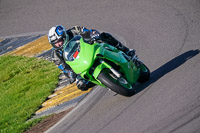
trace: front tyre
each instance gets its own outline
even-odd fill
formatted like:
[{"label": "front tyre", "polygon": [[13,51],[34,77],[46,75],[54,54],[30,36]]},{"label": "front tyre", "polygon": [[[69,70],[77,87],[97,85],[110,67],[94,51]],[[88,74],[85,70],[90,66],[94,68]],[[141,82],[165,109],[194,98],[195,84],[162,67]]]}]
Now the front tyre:
[{"label": "front tyre", "polygon": [[134,90],[133,86],[126,81],[126,78],[125,80],[122,76],[122,78],[118,78],[108,69],[103,69],[99,75],[98,78],[99,81],[112,90],[117,93],[121,95],[129,97],[133,95],[134,94]]}]

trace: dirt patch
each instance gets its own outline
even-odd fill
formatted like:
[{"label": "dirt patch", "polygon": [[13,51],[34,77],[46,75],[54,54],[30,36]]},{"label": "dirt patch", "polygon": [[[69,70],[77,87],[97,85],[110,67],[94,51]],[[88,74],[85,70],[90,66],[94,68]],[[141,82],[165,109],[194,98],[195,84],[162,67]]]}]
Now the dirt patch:
[{"label": "dirt patch", "polygon": [[73,109],[73,107],[65,111],[61,112],[57,114],[54,114],[48,117],[37,124],[26,131],[23,133],[42,133],[44,132],[54,125],[62,118]]}]

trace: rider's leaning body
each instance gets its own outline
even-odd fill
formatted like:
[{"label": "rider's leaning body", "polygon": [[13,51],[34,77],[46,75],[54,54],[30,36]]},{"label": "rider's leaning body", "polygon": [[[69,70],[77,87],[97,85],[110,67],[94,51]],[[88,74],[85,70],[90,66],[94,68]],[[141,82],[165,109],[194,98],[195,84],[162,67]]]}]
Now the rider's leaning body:
[{"label": "rider's leaning body", "polygon": [[[104,33],[106,32],[101,33],[96,30],[93,29],[89,30],[86,28],[82,26],[75,26],[67,30],[62,25],[58,25],[53,27],[49,30],[48,37],[49,43],[53,46],[52,57],[53,62],[61,69],[68,78],[70,78],[70,83],[73,83],[76,79],[77,76],[73,71],[68,64],[66,64],[64,59],[63,56],[63,45],[65,41],[67,41],[71,40],[74,36],[79,35],[81,35],[84,39],[84,36],[88,36],[88,34],[89,34],[91,38],[97,38],[102,41],[113,46],[127,54],[129,56],[134,56],[135,52],[135,50],[131,50],[123,45],[111,35],[108,33]],[[88,82],[83,79],[79,79],[76,83],[78,88],[84,91]]]}]

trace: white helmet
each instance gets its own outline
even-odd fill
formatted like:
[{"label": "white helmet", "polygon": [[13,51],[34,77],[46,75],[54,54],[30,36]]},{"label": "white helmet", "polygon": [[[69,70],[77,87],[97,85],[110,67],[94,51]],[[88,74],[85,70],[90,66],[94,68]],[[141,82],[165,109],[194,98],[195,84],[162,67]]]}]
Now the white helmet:
[{"label": "white helmet", "polygon": [[63,46],[64,41],[67,40],[68,42],[69,38],[69,37],[67,33],[66,34],[66,30],[62,25],[58,25],[54,27],[53,27],[49,30],[48,37],[49,42],[53,47],[57,49],[61,49]]}]

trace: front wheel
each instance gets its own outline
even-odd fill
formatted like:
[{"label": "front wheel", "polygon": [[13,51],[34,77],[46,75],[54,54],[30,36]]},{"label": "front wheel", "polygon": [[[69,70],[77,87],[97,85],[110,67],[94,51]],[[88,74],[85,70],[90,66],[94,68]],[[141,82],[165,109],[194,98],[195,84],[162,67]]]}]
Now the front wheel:
[{"label": "front wheel", "polygon": [[128,96],[129,97],[133,95],[135,91],[134,90],[133,86],[127,82],[125,78],[121,77],[122,78],[118,78],[108,69],[103,69],[99,75],[98,78],[99,81],[112,90],[117,93],[124,96]]}]

